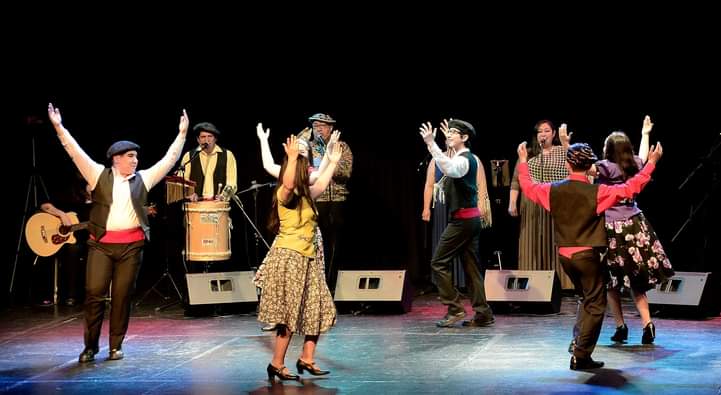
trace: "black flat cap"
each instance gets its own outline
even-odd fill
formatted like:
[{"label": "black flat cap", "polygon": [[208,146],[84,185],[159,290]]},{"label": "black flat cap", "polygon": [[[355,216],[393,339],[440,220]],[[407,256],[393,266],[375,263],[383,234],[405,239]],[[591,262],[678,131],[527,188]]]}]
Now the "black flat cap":
[{"label": "black flat cap", "polygon": [[468,135],[470,139],[474,138],[476,134],[474,127],[468,122],[458,119],[454,119],[450,121],[449,120],[448,125],[449,129],[454,128],[460,131],[461,134]]},{"label": "black flat cap", "polygon": [[140,146],[130,141],[123,140],[115,142],[111,145],[107,151],[106,155],[108,159],[109,159],[116,155],[122,154],[128,151],[135,150],[137,151],[140,147]]},{"label": "black flat cap", "polygon": [[216,126],[211,123],[207,122],[202,122],[197,124],[193,127],[193,131],[196,135],[203,131],[208,132],[213,134],[217,137],[221,134],[219,130],[216,127]]}]

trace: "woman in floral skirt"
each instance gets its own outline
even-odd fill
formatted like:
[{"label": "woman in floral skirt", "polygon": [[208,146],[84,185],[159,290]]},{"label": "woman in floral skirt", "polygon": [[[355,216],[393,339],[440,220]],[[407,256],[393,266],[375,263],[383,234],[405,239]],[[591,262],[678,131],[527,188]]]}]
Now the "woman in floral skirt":
[{"label": "woman in floral skirt", "polygon": [[320,334],[326,332],[336,323],[336,312],[332,297],[325,281],[323,262],[317,258],[315,236],[317,213],[313,199],[321,194],[328,184],[342,153],[340,145],[334,146],[329,158],[330,162],[312,186],[309,182],[308,159],[299,154],[298,139],[291,135],[284,145],[286,155],[281,166],[279,177],[280,183],[275,192],[269,227],[278,234],[256,276],[256,284],[263,290],[257,320],[268,323],[275,323],[277,327],[273,357],[267,368],[268,379],[298,380],[299,376],[289,372],[284,363],[286,353],[293,333],[305,335],[302,353],[296,364],[299,373],[306,371],[314,375],[324,375],[330,372],[319,369],[314,361],[315,350]]},{"label": "woman in floral skirt", "polygon": [[[675,274],[671,264],[651,225],[636,204],[634,199],[623,201],[605,212],[609,248],[606,258],[609,270],[610,280],[608,286],[608,305],[614,315],[617,328],[611,340],[615,342],[625,342],[628,337],[628,328],[624,321],[619,293],[625,289],[630,289],[641,318],[643,329],[642,344],[653,344],[656,334],[656,328],[651,319],[646,292]],[[606,139],[604,147],[604,159],[596,164],[598,183],[611,185],[622,183],[635,174],[643,167],[648,155],[649,137],[653,124],[647,115],[643,124],[641,145],[638,156],[634,155],[632,145],[627,135],[617,131],[610,134]]]}]

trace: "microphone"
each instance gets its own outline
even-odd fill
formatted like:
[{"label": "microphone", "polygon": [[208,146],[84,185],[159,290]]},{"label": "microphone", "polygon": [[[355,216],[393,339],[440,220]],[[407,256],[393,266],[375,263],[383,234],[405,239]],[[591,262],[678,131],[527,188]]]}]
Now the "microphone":
[{"label": "microphone", "polygon": [[180,164],[178,171],[182,171],[188,163],[190,163],[198,156],[200,152],[208,146],[208,143],[203,143],[197,147],[192,151],[189,151],[190,153],[189,159],[185,162]]},{"label": "microphone", "polygon": [[544,145],[546,140],[545,137],[541,137],[539,140],[539,141],[542,147]]}]

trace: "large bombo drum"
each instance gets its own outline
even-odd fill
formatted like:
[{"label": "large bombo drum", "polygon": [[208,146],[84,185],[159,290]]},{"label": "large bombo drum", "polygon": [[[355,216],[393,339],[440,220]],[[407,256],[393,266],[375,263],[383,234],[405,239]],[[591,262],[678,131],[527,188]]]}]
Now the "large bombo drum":
[{"label": "large bombo drum", "polygon": [[203,201],[184,203],[184,209],[186,216],[186,245],[187,259],[191,261],[210,261],[227,260],[231,257],[230,242],[230,223],[229,216],[230,206],[228,201]]}]

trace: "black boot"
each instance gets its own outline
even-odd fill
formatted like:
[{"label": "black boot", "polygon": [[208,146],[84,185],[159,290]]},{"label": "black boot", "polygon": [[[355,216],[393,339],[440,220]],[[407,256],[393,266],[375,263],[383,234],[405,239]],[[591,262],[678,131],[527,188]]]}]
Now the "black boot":
[{"label": "black boot", "polygon": [[651,344],[653,343],[655,339],[655,335],[656,331],[655,326],[653,322],[649,322],[643,329],[642,342],[642,344]]},{"label": "black boot", "polygon": [[614,334],[611,338],[612,341],[621,343],[625,343],[628,338],[628,328],[626,324],[625,323],[620,326],[616,327],[616,330]]}]

